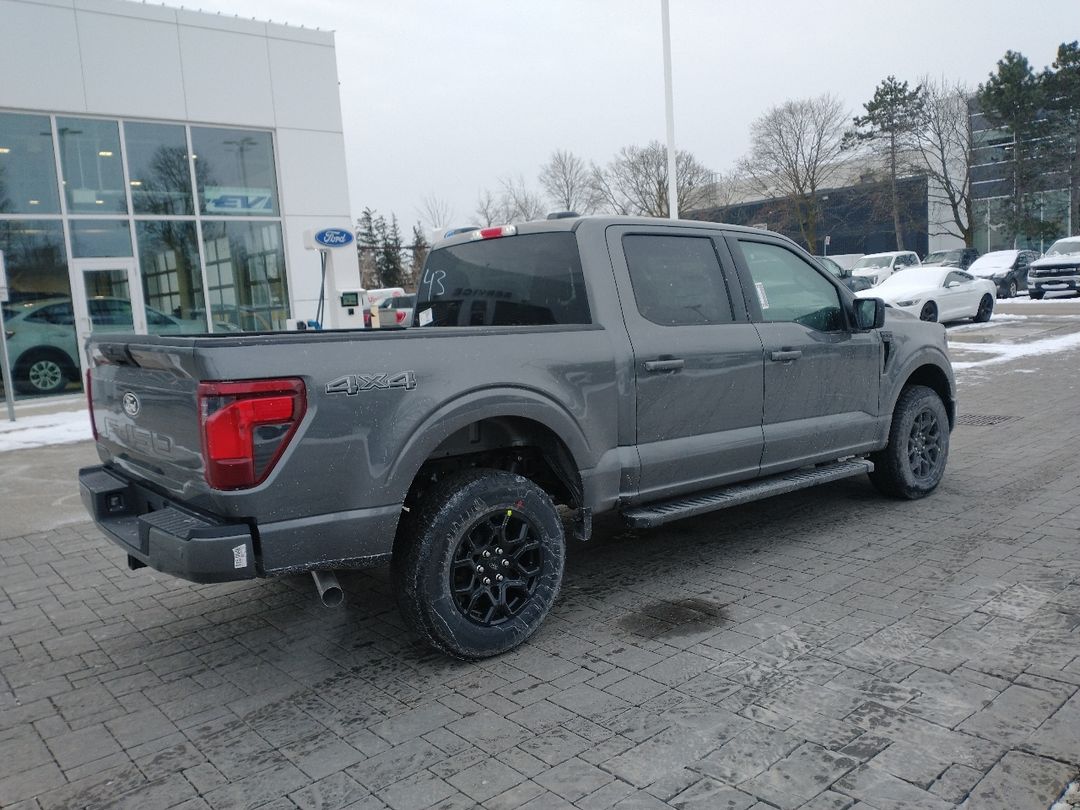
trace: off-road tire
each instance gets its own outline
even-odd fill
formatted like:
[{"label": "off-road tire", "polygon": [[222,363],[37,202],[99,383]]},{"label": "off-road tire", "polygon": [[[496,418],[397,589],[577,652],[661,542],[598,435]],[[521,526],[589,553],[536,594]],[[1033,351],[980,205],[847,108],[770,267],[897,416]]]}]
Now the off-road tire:
[{"label": "off-road tire", "polygon": [[991,319],[994,306],[994,297],[988,294],[981,299],[976,313],[973,317],[974,323],[983,323],[987,322]]},{"label": "off-road tire", "polygon": [[[565,539],[561,519],[549,495],[530,480],[508,472],[480,468],[449,475],[423,495],[402,521],[395,544],[391,564],[392,581],[399,609],[407,624],[435,649],[461,660],[475,660],[498,655],[519,646],[539,628],[559,593],[565,561]],[[499,572],[506,572],[505,582],[515,575],[519,581],[532,583],[526,594],[524,585],[517,590],[518,607],[494,625],[466,614],[456,600],[452,576],[464,574],[460,558],[476,541],[477,532],[498,538],[498,524],[504,514],[503,537],[507,535],[509,522],[525,529],[526,545],[533,536],[540,546],[535,578],[523,576],[516,560],[499,560],[500,555],[475,560],[487,568],[471,583],[486,593],[498,595],[494,581]],[[481,593],[481,605],[495,602]],[[494,587],[481,585],[486,576]],[[503,594],[511,592],[503,585]]]},{"label": "off-road tire", "polygon": [[[950,427],[946,408],[937,392],[925,386],[914,385],[905,387],[898,400],[893,414],[888,443],[884,449],[869,456],[876,469],[869,475],[871,482],[880,492],[891,497],[912,500],[924,497],[932,492],[939,484],[947,463],[949,447]],[[922,460],[926,442],[916,439],[916,420],[922,418],[924,422],[932,420],[936,427],[937,459],[929,474],[921,475],[914,467],[912,456]]]}]

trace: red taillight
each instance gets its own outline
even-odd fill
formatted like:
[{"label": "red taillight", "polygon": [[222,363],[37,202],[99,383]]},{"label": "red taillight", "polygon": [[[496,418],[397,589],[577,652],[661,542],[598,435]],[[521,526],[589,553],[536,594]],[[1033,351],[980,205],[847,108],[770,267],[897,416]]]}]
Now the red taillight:
[{"label": "red taillight", "polygon": [[85,392],[87,399],[89,416],[93,439],[96,441],[98,440],[98,433],[94,416],[91,379],[91,372],[88,368],[85,374]]},{"label": "red taillight", "polygon": [[228,382],[201,382],[198,388],[199,409],[206,479],[212,488],[228,490],[252,487],[264,481],[289,443],[306,411],[305,389],[302,380],[293,378]]},{"label": "red taillight", "polygon": [[404,323],[406,319],[406,312],[402,310],[396,310],[395,315],[396,323],[400,325]]},{"label": "red taillight", "polygon": [[516,235],[517,231],[516,226],[512,225],[494,226],[493,227],[483,228],[473,232],[471,236],[472,240],[490,239]]}]

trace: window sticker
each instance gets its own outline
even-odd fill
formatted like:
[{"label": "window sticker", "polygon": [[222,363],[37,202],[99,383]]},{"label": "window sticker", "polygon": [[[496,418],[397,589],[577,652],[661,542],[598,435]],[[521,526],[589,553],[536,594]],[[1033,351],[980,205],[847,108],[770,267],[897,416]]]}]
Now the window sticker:
[{"label": "window sticker", "polygon": [[432,308],[427,308],[420,313],[418,318],[419,326],[425,326],[430,324],[433,320]]},{"label": "window sticker", "polygon": [[763,311],[769,309],[769,304],[764,285],[760,282],[755,282],[755,286],[760,305]]}]

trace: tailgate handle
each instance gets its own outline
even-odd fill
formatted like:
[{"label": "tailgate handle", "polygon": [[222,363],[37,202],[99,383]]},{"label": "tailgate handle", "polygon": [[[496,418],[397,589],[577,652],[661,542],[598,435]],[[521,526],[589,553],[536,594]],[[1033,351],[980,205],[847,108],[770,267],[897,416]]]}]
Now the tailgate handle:
[{"label": "tailgate handle", "polygon": [[669,359],[664,359],[645,361],[644,366],[645,370],[650,372],[669,371],[681,370],[684,366],[684,359],[667,358]]},{"label": "tailgate handle", "polygon": [[796,360],[802,357],[802,350],[778,350],[771,352],[771,359],[774,361],[784,362]]}]

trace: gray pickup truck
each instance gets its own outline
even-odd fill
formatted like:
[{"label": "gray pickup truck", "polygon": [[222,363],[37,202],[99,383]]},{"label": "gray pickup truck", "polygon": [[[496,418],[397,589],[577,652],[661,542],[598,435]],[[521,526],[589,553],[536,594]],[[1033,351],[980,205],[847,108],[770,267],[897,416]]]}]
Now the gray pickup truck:
[{"label": "gray pickup truck", "polygon": [[858,299],[791,241],[764,230],[693,222],[588,216],[482,229],[437,243],[426,261],[411,329],[91,338],[88,389],[101,465],[80,470],[81,496],[97,523],[126,553],[133,568],[146,566],[200,583],[312,572],[326,602],[341,600],[333,571],[389,562],[401,610],[412,628],[438,649],[466,660],[495,655],[519,645],[538,628],[557,596],[564,569],[565,533],[588,539],[594,514],[616,510],[634,528],[655,525],[863,473],[890,497],[917,498],[934,491],[944,472],[956,410],[955,386],[942,327],[887,309],[879,299]]}]

